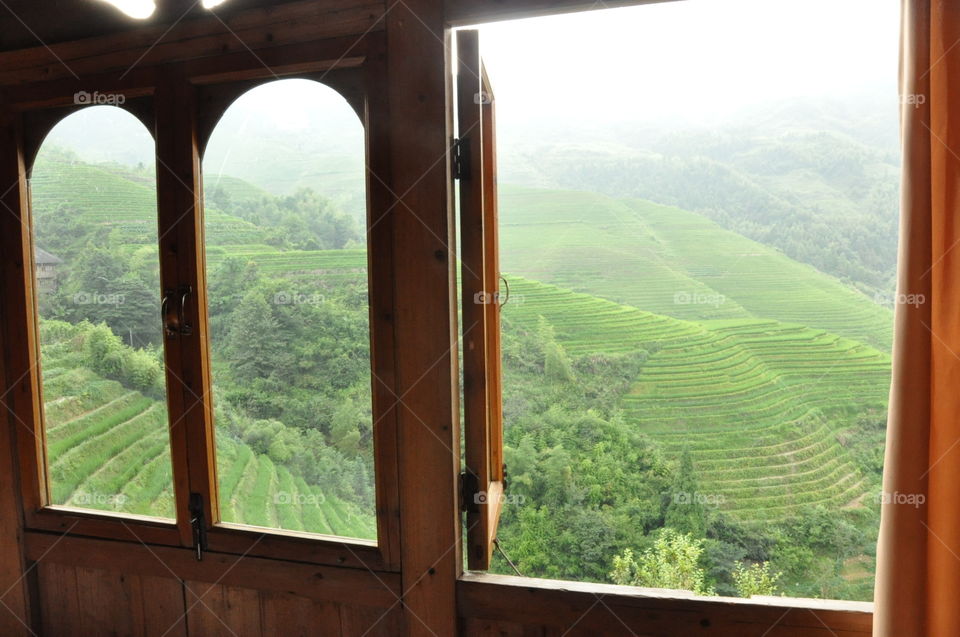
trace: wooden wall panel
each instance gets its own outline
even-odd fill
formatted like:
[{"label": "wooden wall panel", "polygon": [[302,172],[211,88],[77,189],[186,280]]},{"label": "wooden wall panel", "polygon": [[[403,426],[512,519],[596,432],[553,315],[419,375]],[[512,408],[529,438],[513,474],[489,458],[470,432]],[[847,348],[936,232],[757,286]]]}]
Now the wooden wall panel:
[{"label": "wooden wall panel", "polygon": [[[27,579],[23,576],[24,566],[22,547],[22,529],[21,500],[19,496],[19,481],[5,477],[18,475],[16,435],[17,424],[14,417],[8,412],[3,399],[8,385],[5,377],[2,356],[0,356],[0,430],[0,475],[5,476],[0,482],[0,547],[4,547],[0,554],[0,635],[27,635],[29,622],[28,597],[26,589]],[[4,298],[2,294],[3,286],[0,276],[0,304]],[[0,337],[0,352],[2,352],[2,337]],[[0,305],[0,318],[4,308]]]},{"label": "wooden wall panel", "polygon": [[69,635],[125,637],[275,637],[396,637],[401,634],[401,611],[399,602],[388,608],[341,604],[311,599],[287,593],[191,580],[184,582],[175,578],[132,574],[57,563],[46,559],[37,564],[40,618],[38,635],[56,637]]},{"label": "wooden wall panel", "polygon": [[80,614],[76,575],[76,571],[74,567],[47,562],[41,562],[36,568],[38,575],[39,602],[41,633],[51,635],[72,633],[71,627],[78,625]]},{"label": "wooden wall panel", "polygon": [[66,635],[137,637],[187,637],[183,613],[183,592],[179,581],[172,578],[132,575],[42,561],[37,565],[40,614],[40,634],[53,636]]},{"label": "wooden wall panel", "polygon": [[627,635],[665,637],[696,634],[706,637],[737,637],[748,635],[771,637],[870,637],[872,627],[872,604],[829,600],[802,600],[787,598],[732,599],[728,598],[696,598],[681,592],[481,574],[468,574],[458,584],[458,606],[465,637],[491,636],[596,637],[602,635]]},{"label": "wooden wall panel", "polygon": [[260,598],[264,635],[282,635],[286,637],[321,637],[341,635],[341,607],[335,604],[284,594],[262,592]]},{"label": "wooden wall panel", "polygon": [[399,602],[394,606],[386,610],[377,608],[358,606],[341,606],[342,635],[354,637],[395,637],[402,634],[401,610]]},{"label": "wooden wall panel", "polygon": [[223,585],[189,581],[185,583],[186,597],[188,634],[212,637],[231,637],[235,635],[258,637],[265,635],[262,624],[260,594],[256,590]]},{"label": "wooden wall panel", "polygon": [[546,637],[545,627],[532,625],[524,625],[511,622],[505,622],[468,618],[463,621],[461,637]]}]

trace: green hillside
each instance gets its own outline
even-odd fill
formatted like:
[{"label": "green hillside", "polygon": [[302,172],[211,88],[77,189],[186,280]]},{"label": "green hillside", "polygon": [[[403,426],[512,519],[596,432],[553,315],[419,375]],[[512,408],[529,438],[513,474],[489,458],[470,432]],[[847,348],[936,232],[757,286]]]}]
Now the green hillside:
[{"label": "green hillside", "polygon": [[[156,187],[155,176],[151,169],[136,170],[113,164],[97,165],[83,163],[70,153],[53,148],[46,148],[39,156],[33,171],[31,190],[34,209],[40,214],[52,212],[63,206],[80,214],[82,220],[106,231],[117,232],[122,243],[126,245],[147,244],[155,248],[157,235],[156,214]],[[206,240],[214,245],[257,243],[262,239],[262,230],[250,222],[222,213],[214,205],[204,211],[213,231],[207,234]],[[248,200],[266,193],[242,181],[228,178],[223,183],[236,193],[233,197],[238,200]]]},{"label": "green hillside", "polygon": [[[732,560],[769,561],[789,575],[789,594],[862,598],[870,594],[869,551],[877,517],[869,496],[878,490],[890,361],[891,312],[836,279],[719,226],[702,215],[639,200],[618,200],[592,193],[503,187],[501,201],[502,265],[511,294],[503,312],[505,444],[511,495],[528,499],[525,507],[505,509],[500,536],[526,574],[609,582],[610,563],[620,550],[646,547],[661,528],[683,528],[678,519],[703,517],[687,530],[716,543],[709,560],[718,589],[730,592]],[[335,205],[310,192],[275,198],[240,180],[224,178],[206,195],[207,280],[217,415],[217,445],[223,519],[231,522],[367,538],[374,537],[366,254],[361,229],[351,228]],[[64,257],[58,291],[42,298],[43,330],[44,395],[54,502],[171,517],[173,504],[159,353],[156,257],[153,178],[147,169],[85,164],[66,153],[52,152],[38,161],[33,185],[41,245]],[[76,304],[75,293],[110,294],[123,272],[128,302],[117,307]],[[674,501],[679,488],[711,496],[710,510],[695,516]],[[105,330],[114,353],[93,360],[87,329]],[[809,519],[831,529],[810,540]],[[127,321],[142,323],[136,341]],[[135,383],[154,366],[155,379]],[[92,329],[83,319],[108,323]]]},{"label": "green hillside", "polygon": [[[86,365],[82,330],[61,327],[43,330],[43,368],[44,408],[53,502],[68,505],[170,518],[174,517],[171,461],[165,404],[91,372]],[[249,446],[220,434],[216,445],[219,459],[222,518],[233,522],[299,531],[365,538],[375,538],[375,520],[351,505],[294,475],[285,467],[274,463],[267,455],[254,453]]]},{"label": "green hillside", "polygon": [[849,337],[889,351],[892,335],[892,313],[836,279],[784,256],[780,252],[722,228],[702,215],[638,200],[618,200],[593,193],[505,187],[501,191],[501,255],[503,271],[595,295],[651,312],[685,319],[762,318],[801,324]]},{"label": "green hillside", "polygon": [[872,487],[840,442],[844,430],[851,428],[850,419],[835,418],[885,410],[891,357],[870,347],[827,332],[798,325],[749,318],[693,322],[673,319],[527,279],[508,277],[511,293],[519,302],[506,306],[504,316],[531,328],[543,317],[555,328],[557,339],[571,355],[620,354],[643,349],[649,357],[621,403],[627,421],[653,437],[675,458],[685,449],[691,451],[703,490],[723,497],[722,508],[747,520],[784,518],[813,503],[840,507],[859,499]]}]

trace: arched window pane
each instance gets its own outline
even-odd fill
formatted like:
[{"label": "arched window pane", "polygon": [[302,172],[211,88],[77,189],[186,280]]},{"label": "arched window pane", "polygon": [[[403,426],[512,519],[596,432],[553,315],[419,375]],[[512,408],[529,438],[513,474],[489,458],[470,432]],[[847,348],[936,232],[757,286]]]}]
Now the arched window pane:
[{"label": "arched window pane", "polygon": [[363,126],[346,101],[329,87],[305,80],[280,80],[249,91],[230,107],[213,133],[204,158],[205,223],[209,318],[217,429],[217,454],[222,518],[225,522],[362,538],[375,538],[369,311],[367,288]]},{"label": "arched window pane", "polygon": [[47,459],[51,504],[174,518],[174,508],[160,310],[157,214],[154,163],[154,141],[143,125],[132,115],[114,106],[94,106],[68,116],[51,131],[38,154],[30,179]]}]

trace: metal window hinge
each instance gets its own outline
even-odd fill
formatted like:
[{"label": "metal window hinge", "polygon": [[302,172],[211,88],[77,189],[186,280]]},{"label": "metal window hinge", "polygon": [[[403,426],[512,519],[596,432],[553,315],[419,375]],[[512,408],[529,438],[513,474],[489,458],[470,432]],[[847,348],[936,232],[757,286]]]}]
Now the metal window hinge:
[{"label": "metal window hinge", "polygon": [[191,517],[190,523],[193,530],[193,538],[197,561],[202,561],[204,551],[208,550],[207,529],[205,519],[203,498],[201,494],[197,493],[191,493],[189,501],[189,510]]},{"label": "metal window hinge", "polygon": [[479,511],[480,497],[479,478],[473,473],[468,471],[460,474],[460,501],[461,511],[466,512],[475,512]]},{"label": "metal window hinge", "polygon": [[469,138],[455,138],[452,147],[452,158],[453,164],[452,169],[454,178],[459,180],[469,178],[470,172],[470,142]]}]

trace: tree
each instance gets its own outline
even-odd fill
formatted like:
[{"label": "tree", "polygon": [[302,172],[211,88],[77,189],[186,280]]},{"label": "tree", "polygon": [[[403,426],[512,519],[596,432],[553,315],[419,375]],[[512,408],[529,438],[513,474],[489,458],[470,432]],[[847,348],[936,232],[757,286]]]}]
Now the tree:
[{"label": "tree", "polygon": [[689,533],[695,537],[700,538],[705,536],[707,525],[705,510],[699,490],[699,486],[689,449],[685,449],[682,454],[679,470],[672,486],[672,492],[666,509],[664,525],[683,533]]},{"label": "tree", "polygon": [[776,595],[778,591],[777,583],[781,576],[782,572],[770,572],[770,562],[754,563],[746,567],[743,562],[737,561],[732,576],[737,590],[738,596],[747,598],[757,595]]},{"label": "tree", "polygon": [[238,381],[242,383],[269,376],[274,368],[273,362],[276,358],[277,348],[273,342],[277,333],[278,324],[269,305],[258,290],[251,290],[243,298],[235,314],[236,318],[230,330],[227,352],[230,359],[232,372]]},{"label": "tree", "polygon": [[349,457],[357,454],[360,440],[360,428],[361,414],[351,399],[347,398],[338,407],[334,413],[331,424],[331,441],[337,449]]},{"label": "tree", "polygon": [[703,551],[703,540],[694,538],[688,534],[683,534],[669,528],[663,528],[652,546],[635,559],[632,549],[625,549],[623,553],[614,557],[612,570],[610,576],[614,583],[623,585],[688,590],[700,595],[715,595],[714,590],[705,584],[705,570],[698,564]]}]

